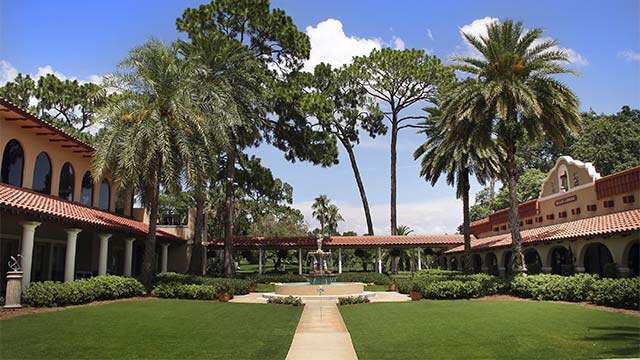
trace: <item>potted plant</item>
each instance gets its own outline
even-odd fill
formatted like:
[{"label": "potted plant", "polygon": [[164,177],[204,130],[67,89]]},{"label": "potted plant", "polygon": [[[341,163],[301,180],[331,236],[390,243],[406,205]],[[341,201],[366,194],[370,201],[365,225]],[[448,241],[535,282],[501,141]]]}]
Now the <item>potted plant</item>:
[{"label": "potted plant", "polygon": [[412,291],[410,293],[410,297],[413,301],[420,300],[423,298],[421,290],[421,286],[417,283],[414,283],[412,287]]},{"label": "potted plant", "polygon": [[257,288],[257,282],[256,280],[252,280],[249,286],[249,292],[252,293],[256,292]]},{"label": "potted plant", "polygon": [[391,284],[388,285],[388,291],[393,291],[393,292],[397,291],[396,277],[391,277]]},{"label": "potted plant", "polygon": [[229,285],[225,283],[218,285],[218,300],[221,302],[227,302],[231,299],[233,298],[232,290],[231,289]]}]

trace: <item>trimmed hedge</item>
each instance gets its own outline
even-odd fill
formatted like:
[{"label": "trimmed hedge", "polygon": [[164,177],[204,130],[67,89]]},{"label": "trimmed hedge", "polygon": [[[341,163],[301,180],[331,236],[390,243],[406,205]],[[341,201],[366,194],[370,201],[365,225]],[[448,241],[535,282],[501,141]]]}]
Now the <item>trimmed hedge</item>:
[{"label": "trimmed hedge", "polygon": [[372,283],[378,285],[390,285],[392,282],[390,278],[386,275],[381,273],[369,272],[355,272],[353,273],[342,273],[337,276],[336,281],[343,282],[360,282],[369,284]]},{"label": "trimmed hedge", "polygon": [[216,300],[220,294],[220,290],[217,286],[211,285],[189,284],[185,284],[177,282],[171,282],[167,283],[158,284],[152,291],[152,295],[163,298],[172,298],[198,300]]},{"label": "trimmed hedge", "polygon": [[254,283],[266,284],[275,283],[301,282],[305,282],[308,280],[304,276],[296,274],[265,274],[259,275],[253,274],[246,277],[245,279],[249,280]]},{"label": "trimmed hedge", "polygon": [[358,296],[352,297],[354,296],[350,296],[346,297],[338,297],[339,305],[342,305],[340,306],[349,305],[360,304],[369,303],[370,301],[369,297],[363,296]]},{"label": "trimmed hedge", "polygon": [[267,303],[272,304],[288,305],[295,306],[302,306],[303,304],[302,300],[300,297],[296,297],[289,295],[291,296],[283,297],[272,297],[267,300]]},{"label": "trimmed hedge", "polygon": [[108,275],[104,275],[86,279],[79,280],[68,282],[56,282],[52,281],[38,282],[31,283],[29,287],[25,290],[25,303],[34,307],[50,307],[83,304],[98,300],[107,300],[132,297],[146,295],[145,287],[137,280],[133,278]]},{"label": "trimmed hedge", "polygon": [[249,293],[249,288],[252,283],[253,282],[247,279],[225,278],[220,278],[182,274],[171,272],[156,274],[156,284],[160,285],[163,284],[169,284],[174,283],[192,285],[204,285],[213,286],[221,292],[227,292],[233,295],[243,295]]},{"label": "trimmed hedge", "polygon": [[630,309],[640,310],[640,277],[633,278],[611,279],[605,279],[593,283],[588,296],[588,300],[595,304],[614,307]]}]

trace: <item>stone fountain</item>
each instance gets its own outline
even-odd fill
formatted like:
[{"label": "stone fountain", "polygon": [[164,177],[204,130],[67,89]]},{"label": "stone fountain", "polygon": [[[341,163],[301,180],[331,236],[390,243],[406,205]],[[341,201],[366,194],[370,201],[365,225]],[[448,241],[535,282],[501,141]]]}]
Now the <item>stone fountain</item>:
[{"label": "stone fountain", "polygon": [[312,269],[309,273],[304,275],[311,285],[330,285],[336,280],[337,275],[332,273],[329,266],[331,256],[331,252],[326,252],[322,250],[322,238],[318,236],[317,243],[317,250],[308,254],[308,257],[313,256]]}]

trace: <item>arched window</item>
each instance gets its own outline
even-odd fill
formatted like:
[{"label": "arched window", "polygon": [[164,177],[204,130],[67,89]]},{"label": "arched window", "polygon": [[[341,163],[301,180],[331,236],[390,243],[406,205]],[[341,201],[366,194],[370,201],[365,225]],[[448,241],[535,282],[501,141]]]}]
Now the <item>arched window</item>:
[{"label": "arched window", "polygon": [[110,187],[107,181],[106,180],[102,181],[102,182],[100,186],[99,193],[99,201],[98,208],[104,210],[109,210],[110,200]]},{"label": "arched window", "polygon": [[63,199],[71,201],[73,200],[74,186],[74,172],[73,168],[71,164],[67,162],[63,165],[60,176],[59,189],[58,196]]},{"label": "arched window", "polygon": [[1,172],[1,182],[20,187],[22,186],[22,182],[24,158],[23,150],[20,144],[15,140],[10,140],[5,147],[3,154]]},{"label": "arched window", "polygon": [[92,176],[88,170],[84,175],[82,179],[82,183],[80,201],[81,204],[89,206],[92,206],[93,202],[93,183]]},{"label": "arched window", "polygon": [[41,152],[37,157],[35,163],[33,175],[32,190],[45,194],[49,195],[51,192],[51,163],[49,157],[45,152]]}]

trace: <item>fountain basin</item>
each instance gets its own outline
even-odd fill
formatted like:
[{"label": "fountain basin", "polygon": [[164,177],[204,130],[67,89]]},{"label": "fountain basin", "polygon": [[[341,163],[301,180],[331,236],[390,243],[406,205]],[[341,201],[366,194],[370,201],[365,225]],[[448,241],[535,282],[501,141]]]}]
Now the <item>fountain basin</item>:
[{"label": "fountain basin", "polygon": [[[310,283],[304,283],[290,283],[274,284],[274,292],[276,295],[309,296],[333,296],[361,294],[364,292],[364,284],[359,282],[334,282],[329,285],[314,285]],[[318,290],[322,288],[322,293]]]}]

